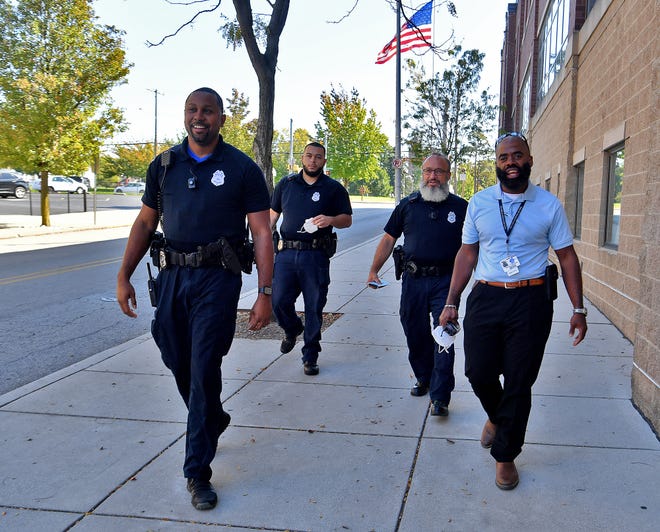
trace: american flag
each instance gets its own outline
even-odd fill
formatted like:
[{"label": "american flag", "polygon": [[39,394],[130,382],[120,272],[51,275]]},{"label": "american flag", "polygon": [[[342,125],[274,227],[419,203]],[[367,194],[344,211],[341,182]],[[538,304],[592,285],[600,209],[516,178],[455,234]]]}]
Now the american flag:
[{"label": "american flag", "polygon": [[[406,52],[415,48],[430,47],[432,36],[432,22],[433,0],[422,6],[400,29],[401,53]],[[396,35],[379,53],[376,60],[376,64],[383,64],[396,55],[397,43]]]}]

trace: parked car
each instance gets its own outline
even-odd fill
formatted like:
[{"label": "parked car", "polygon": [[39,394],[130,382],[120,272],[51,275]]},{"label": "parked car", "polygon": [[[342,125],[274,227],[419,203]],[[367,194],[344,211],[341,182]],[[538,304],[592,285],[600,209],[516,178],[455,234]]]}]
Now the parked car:
[{"label": "parked car", "polygon": [[79,183],[81,183],[85,185],[89,188],[91,188],[90,180],[86,177],[76,176],[67,176],[71,179]]},{"label": "parked car", "polygon": [[145,183],[137,182],[131,182],[117,187],[113,190],[115,194],[140,194],[145,192]]},{"label": "parked car", "polygon": [[[50,175],[48,179],[48,192],[64,192],[81,194],[88,191],[88,187],[84,183],[80,183],[68,177],[57,175]],[[41,189],[41,180],[38,180],[33,183],[33,188],[39,192]]]},{"label": "parked car", "polygon": [[20,176],[10,172],[2,172],[0,175],[0,197],[14,196],[19,199],[24,198],[29,188],[29,183]]}]

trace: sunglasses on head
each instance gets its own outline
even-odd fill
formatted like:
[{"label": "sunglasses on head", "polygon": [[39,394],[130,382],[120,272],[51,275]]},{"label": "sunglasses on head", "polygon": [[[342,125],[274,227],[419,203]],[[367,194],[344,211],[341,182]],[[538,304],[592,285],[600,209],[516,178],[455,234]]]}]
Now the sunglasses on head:
[{"label": "sunglasses on head", "polygon": [[528,142],[526,138],[522,133],[516,132],[508,132],[499,136],[496,140],[495,144],[495,148],[506,138],[510,137],[514,137],[519,138],[523,141],[528,145]]}]

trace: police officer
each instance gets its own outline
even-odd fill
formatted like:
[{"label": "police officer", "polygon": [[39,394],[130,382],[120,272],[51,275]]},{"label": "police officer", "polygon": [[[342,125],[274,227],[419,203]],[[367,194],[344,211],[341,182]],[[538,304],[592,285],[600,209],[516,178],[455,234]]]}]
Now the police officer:
[{"label": "police officer", "polygon": [[[301,171],[282,179],[275,188],[271,202],[270,221],[274,231],[279,215],[283,215],[279,236],[275,233],[277,252],[275,262],[273,286],[273,313],[286,334],[280,349],[282,353],[288,353],[293,349],[298,335],[304,331],[304,345],[302,349],[303,370],[306,375],[317,375],[319,371],[317,361],[320,350],[322,314],[326,302],[329,283],[329,259],[336,249],[336,236],[331,229],[349,227],[352,222],[352,210],[348,193],[341,184],[323,173],[325,162],[325,148],[317,142],[311,142],[304,148]],[[302,293],[304,299],[305,321],[304,327],[295,310],[295,300]]]},{"label": "police officer", "polygon": [[380,283],[378,272],[393,251],[397,239],[403,234],[403,280],[400,307],[400,318],[406,337],[409,350],[409,361],[417,381],[410,393],[414,396],[424,396],[430,390],[431,414],[437,416],[447,416],[451,393],[456,385],[453,372],[454,356],[453,344],[441,353],[432,336],[429,313],[436,324],[446,302],[455,256],[461,245],[461,233],[467,205],[465,200],[449,192],[450,162],[445,155],[434,153],[423,161],[420,188],[397,205],[384,229],[385,233],[378,245],[369,274],[367,283]]},{"label": "police officer", "polygon": [[223,411],[220,397],[222,388],[221,367],[222,357],[229,351],[235,330],[237,307],[241,286],[240,268],[236,268],[236,252],[240,252],[246,233],[246,215],[254,241],[260,293],[250,313],[249,328],[259,329],[269,323],[271,312],[270,290],[273,258],[269,217],[269,196],[262,171],[248,156],[223,141],[219,131],[225,120],[222,98],[212,89],[204,87],[194,91],[185,99],[184,124],[188,135],[183,142],[157,157],[149,166],[143,204],[131,230],[117,280],[117,298],[122,311],[130,317],[136,317],[137,301],[130,277],[148,248],[160,220],[165,239],[156,251],[160,271],[155,283],[157,309],[152,324],[152,333],[165,364],[173,373],[179,391],[188,409],[184,471],[193,506],[201,511],[213,508],[217,502],[217,496],[210,482],[212,474],[210,465],[215,455],[218,439],[230,422],[230,415]]}]

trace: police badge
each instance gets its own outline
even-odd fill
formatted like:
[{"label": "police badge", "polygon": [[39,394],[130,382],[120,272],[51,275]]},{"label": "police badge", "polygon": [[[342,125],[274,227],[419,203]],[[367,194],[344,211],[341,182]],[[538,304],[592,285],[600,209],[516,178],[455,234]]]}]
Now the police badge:
[{"label": "police badge", "polygon": [[220,186],[224,184],[225,180],[225,175],[223,171],[221,170],[216,170],[213,174],[211,179],[211,183],[216,186]]},{"label": "police badge", "polygon": [[167,267],[167,260],[166,256],[165,251],[164,249],[160,249],[158,254],[159,260],[159,265],[160,269],[166,269]]}]

